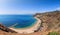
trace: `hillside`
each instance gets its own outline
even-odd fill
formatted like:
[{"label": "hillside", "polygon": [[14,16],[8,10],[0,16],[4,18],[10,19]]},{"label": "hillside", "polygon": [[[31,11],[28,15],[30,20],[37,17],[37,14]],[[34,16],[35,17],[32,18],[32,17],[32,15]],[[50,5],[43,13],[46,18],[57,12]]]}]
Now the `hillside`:
[{"label": "hillside", "polygon": [[36,17],[37,17],[42,20],[43,25],[45,23],[46,23],[47,27],[48,25],[47,30],[60,28],[60,11],[55,11],[53,12],[48,12],[40,14],[38,13],[37,12]]},{"label": "hillside", "polygon": [[[41,29],[44,32],[45,31],[45,32],[48,32],[48,33],[53,31],[60,32],[60,11],[53,11],[54,12],[38,13],[35,16],[42,20],[42,23],[43,24],[42,27],[43,29]],[[44,30],[43,30],[44,29]]]},{"label": "hillside", "polygon": [[[0,29],[0,35],[50,35],[50,32],[58,32],[58,35],[60,35],[60,11],[55,11],[51,12],[41,13],[37,13],[33,16],[39,18],[42,22],[40,27],[37,29],[39,30],[37,30],[33,33],[27,34],[23,34],[12,32],[14,33],[10,32],[7,32]],[[0,27],[1,29],[1,25]],[[8,31],[9,31],[9,30],[8,29]]]}]

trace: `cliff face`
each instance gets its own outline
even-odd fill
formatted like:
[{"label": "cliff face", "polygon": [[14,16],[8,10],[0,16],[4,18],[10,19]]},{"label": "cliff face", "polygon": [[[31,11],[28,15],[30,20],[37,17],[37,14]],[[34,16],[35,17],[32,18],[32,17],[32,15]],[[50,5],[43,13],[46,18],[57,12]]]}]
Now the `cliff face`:
[{"label": "cliff face", "polygon": [[[2,34],[6,35],[4,34],[9,35],[48,35],[48,33],[53,31],[60,32],[60,11],[54,11],[52,12],[40,13],[36,13],[34,16],[38,18],[42,21],[42,25],[40,29],[39,27],[39,30],[36,32],[29,34],[22,34],[18,33],[20,34],[16,33],[12,33],[11,31],[13,30],[8,29],[8,31],[6,27],[0,25],[1,30],[0,28],[0,34]],[[4,28],[1,28],[2,27]],[[59,33],[59,35],[60,35],[60,34]]]}]

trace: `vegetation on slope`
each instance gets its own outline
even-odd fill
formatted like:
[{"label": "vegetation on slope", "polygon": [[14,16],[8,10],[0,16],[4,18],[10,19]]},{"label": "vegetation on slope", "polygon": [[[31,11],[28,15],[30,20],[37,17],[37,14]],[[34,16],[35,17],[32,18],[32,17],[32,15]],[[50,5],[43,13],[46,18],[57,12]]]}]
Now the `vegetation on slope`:
[{"label": "vegetation on slope", "polygon": [[49,32],[48,35],[60,35],[60,33],[58,32]]}]

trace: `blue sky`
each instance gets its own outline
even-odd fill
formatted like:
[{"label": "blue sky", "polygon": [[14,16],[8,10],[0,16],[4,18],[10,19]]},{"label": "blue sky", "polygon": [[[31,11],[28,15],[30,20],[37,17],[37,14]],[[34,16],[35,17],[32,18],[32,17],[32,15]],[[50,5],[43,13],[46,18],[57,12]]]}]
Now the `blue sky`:
[{"label": "blue sky", "polygon": [[60,10],[60,0],[0,0],[0,14],[30,14],[41,13],[49,11]]}]

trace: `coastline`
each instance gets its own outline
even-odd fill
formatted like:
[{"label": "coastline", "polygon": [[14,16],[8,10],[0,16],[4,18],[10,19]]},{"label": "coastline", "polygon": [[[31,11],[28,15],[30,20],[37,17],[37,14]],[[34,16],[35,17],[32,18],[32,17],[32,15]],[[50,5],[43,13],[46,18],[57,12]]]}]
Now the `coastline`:
[{"label": "coastline", "polygon": [[26,29],[19,29],[11,28],[11,27],[9,28],[19,33],[26,33],[24,34],[29,33],[33,33],[35,29],[36,31],[39,25],[40,25],[41,21],[39,18],[35,17],[33,18],[37,19],[36,25],[35,23],[34,26],[30,28]]},{"label": "coastline", "polygon": [[23,28],[15,28],[14,25],[15,27],[18,23],[15,24],[9,27],[9,28],[20,29],[25,29],[33,27],[35,24],[36,26],[37,20],[36,18],[36,21],[30,26]]}]

